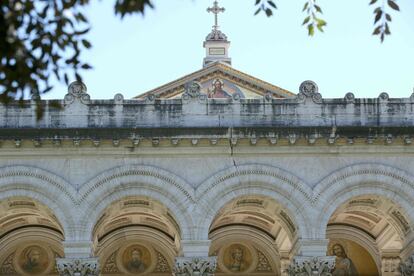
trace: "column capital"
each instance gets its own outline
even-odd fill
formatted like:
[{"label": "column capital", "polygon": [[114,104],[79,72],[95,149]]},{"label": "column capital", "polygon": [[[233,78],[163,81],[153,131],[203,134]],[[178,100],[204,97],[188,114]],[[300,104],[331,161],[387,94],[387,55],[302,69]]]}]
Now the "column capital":
[{"label": "column capital", "polygon": [[402,262],[401,262],[400,266],[401,274],[403,276],[414,276],[414,255],[411,255],[406,261]]},{"label": "column capital", "polygon": [[316,257],[302,256],[294,257],[292,264],[288,268],[287,272],[289,276],[331,276],[331,272],[335,265],[335,256],[324,256]]},{"label": "column capital", "polygon": [[56,264],[59,275],[64,276],[99,276],[99,263],[98,258],[56,258]]},{"label": "column capital", "polygon": [[177,257],[176,260],[173,275],[176,276],[214,276],[216,268],[217,262],[217,257]]},{"label": "column capital", "polygon": [[401,259],[397,256],[389,256],[385,257],[382,257],[381,260],[381,266],[382,274],[380,275],[386,276],[390,275],[394,276],[396,275],[400,275],[399,270],[400,265],[401,263]]}]

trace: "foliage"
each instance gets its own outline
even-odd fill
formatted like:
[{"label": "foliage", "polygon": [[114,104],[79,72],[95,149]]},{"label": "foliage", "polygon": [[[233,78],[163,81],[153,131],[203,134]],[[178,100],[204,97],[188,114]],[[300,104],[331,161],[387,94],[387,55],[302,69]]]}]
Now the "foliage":
[{"label": "foliage", "polygon": [[[82,79],[78,71],[93,68],[89,64],[82,62],[81,55],[83,51],[92,47],[86,36],[90,28],[88,20],[84,13],[83,7],[89,4],[90,0],[2,0],[0,6],[0,102],[6,104],[12,99],[23,99],[29,96],[38,104],[38,117],[42,116],[42,111],[40,105],[40,96],[52,89],[51,81],[53,77],[68,84],[69,78]],[[391,16],[387,9],[400,10],[396,0],[371,0],[370,5],[380,4],[374,10],[375,17],[374,22],[375,28],[373,34],[379,36],[381,41],[390,33],[389,23],[391,22]],[[316,29],[322,33],[327,24],[321,17],[322,10],[315,0],[306,0],[303,10],[306,14],[303,24],[307,29],[310,36],[314,36]],[[143,14],[147,9],[154,7],[151,0],[115,0],[114,8],[115,14],[122,18],[127,15],[139,13]],[[266,16],[272,16],[277,7],[273,0],[254,0],[256,8],[255,15],[263,11]],[[74,74],[70,78],[69,73]]]},{"label": "foliage", "polygon": [[[379,6],[376,7],[374,11],[375,17],[374,22],[375,28],[373,32],[373,35],[378,35],[380,38],[381,42],[383,42],[385,37],[385,35],[389,35],[391,34],[389,26],[389,24],[392,20],[391,14],[387,13],[387,5],[391,9],[396,11],[400,11],[398,4],[395,2],[398,0],[382,0],[382,1]],[[378,0],[372,0],[369,5],[373,5],[377,4]],[[385,2],[388,2],[386,6]]]}]

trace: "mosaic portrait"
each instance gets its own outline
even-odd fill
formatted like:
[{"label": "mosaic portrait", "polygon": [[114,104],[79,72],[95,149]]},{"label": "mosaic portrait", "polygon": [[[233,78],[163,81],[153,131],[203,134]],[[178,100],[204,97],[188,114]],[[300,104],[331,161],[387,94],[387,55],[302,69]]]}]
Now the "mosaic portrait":
[{"label": "mosaic portrait", "polygon": [[223,264],[230,272],[237,273],[243,272],[249,269],[252,264],[252,255],[249,249],[245,246],[241,244],[232,244],[224,250],[223,257]]},{"label": "mosaic portrait", "polygon": [[21,252],[18,258],[18,264],[20,269],[26,273],[35,275],[38,274],[43,274],[47,270],[50,263],[46,250],[39,246],[34,245],[26,248]]},{"label": "mosaic portrait", "polygon": [[244,98],[245,96],[241,90],[234,84],[228,81],[223,79],[216,78],[208,81],[202,84],[202,92],[206,94],[208,98],[231,98],[235,95],[239,96],[239,98]]},{"label": "mosaic portrait", "polygon": [[126,270],[130,273],[136,274],[140,274],[146,272],[151,264],[151,255],[148,249],[141,245],[136,244],[126,248],[122,255],[122,264],[125,270]]},{"label": "mosaic portrait", "polygon": [[345,249],[343,245],[339,243],[336,243],[332,245],[331,250],[331,255],[336,257],[335,266],[332,272],[332,276],[358,276],[358,273],[354,264],[352,260],[348,257]]},{"label": "mosaic portrait", "polygon": [[335,256],[336,261],[335,266],[331,273],[334,276],[355,276],[361,275],[368,276],[375,276],[379,275],[378,270],[373,258],[370,254],[365,248],[353,241],[345,239],[335,239],[330,241],[328,248],[327,255],[331,256]]}]

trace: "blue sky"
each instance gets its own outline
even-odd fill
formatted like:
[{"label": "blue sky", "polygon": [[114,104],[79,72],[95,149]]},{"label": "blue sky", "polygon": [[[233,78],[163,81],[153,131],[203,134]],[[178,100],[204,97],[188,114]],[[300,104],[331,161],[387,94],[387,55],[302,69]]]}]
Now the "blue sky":
[{"label": "blue sky", "polygon": [[[318,0],[324,12],[323,18],[329,23],[324,33],[316,33],[315,37],[308,37],[306,29],[300,25],[306,15],[301,12],[305,0],[275,0],[279,8],[273,17],[267,18],[262,14],[253,17],[255,0],[221,0],[219,4],[227,9],[219,18],[221,29],[228,37],[231,42],[230,53],[234,68],[296,93],[301,82],[308,79],[315,80],[324,98],[341,98],[348,92],[353,92],[358,97],[376,97],[382,92],[388,92],[391,97],[409,97],[413,91],[414,83],[414,0],[398,0],[402,12],[392,12],[391,34],[382,45],[378,38],[371,35],[373,28],[373,8],[368,5],[369,0],[356,0],[338,1]],[[82,73],[92,99],[112,98],[117,93],[122,93],[126,98],[130,98],[197,70],[201,69],[204,52],[202,44],[213,23],[213,15],[206,13],[206,8],[212,5],[213,0],[155,0],[155,10],[149,10],[145,15],[128,16],[122,20],[114,15],[113,6],[114,1],[95,1],[86,9],[93,28],[88,37],[93,45],[92,49],[83,53],[83,59],[93,65],[95,69]],[[46,98],[63,98],[67,88],[63,85],[57,85],[53,91],[48,94]]]}]

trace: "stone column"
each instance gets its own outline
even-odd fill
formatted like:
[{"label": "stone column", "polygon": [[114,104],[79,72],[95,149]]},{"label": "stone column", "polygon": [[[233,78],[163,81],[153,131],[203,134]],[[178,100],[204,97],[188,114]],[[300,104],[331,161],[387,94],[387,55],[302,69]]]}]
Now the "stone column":
[{"label": "stone column", "polygon": [[404,276],[414,276],[414,255],[410,256],[405,262],[401,262],[400,267],[401,275]]},{"label": "stone column", "polygon": [[176,276],[214,276],[216,269],[217,262],[216,257],[177,257],[176,260],[175,266],[173,270],[173,275]]},{"label": "stone column", "polygon": [[331,272],[335,265],[335,256],[322,256],[318,257],[302,256],[294,257],[293,261],[287,270],[287,275],[292,276],[331,276]]},{"label": "stone column", "polygon": [[381,275],[384,276],[399,276],[401,275],[399,267],[401,262],[401,259],[398,257],[383,257],[381,260]]},{"label": "stone column", "polygon": [[98,258],[57,258],[56,261],[57,268],[59,275],[64,276],[99,276],[99,265]]}]

